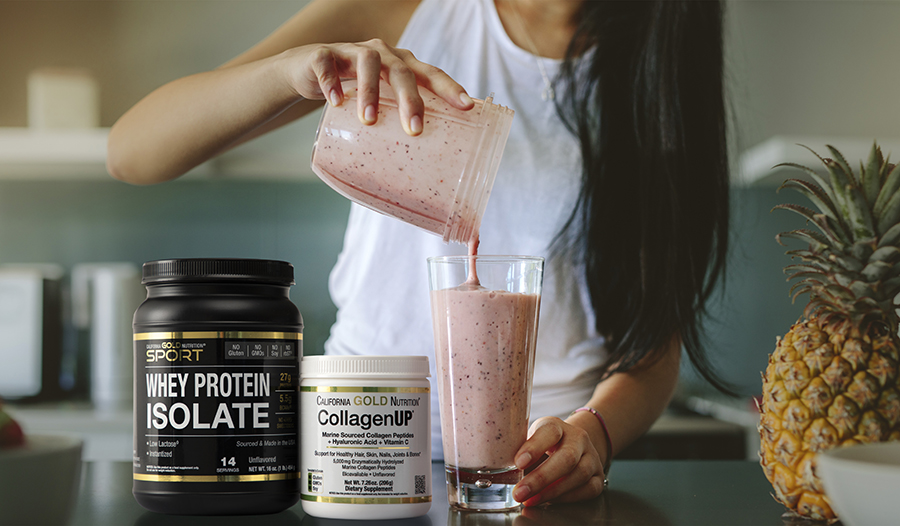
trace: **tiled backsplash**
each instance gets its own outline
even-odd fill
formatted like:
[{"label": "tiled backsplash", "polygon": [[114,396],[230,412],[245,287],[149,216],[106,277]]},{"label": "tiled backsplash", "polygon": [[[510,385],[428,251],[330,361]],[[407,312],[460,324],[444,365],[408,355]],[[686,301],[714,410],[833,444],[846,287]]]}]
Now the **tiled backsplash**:
[{"label": "tiled backsplash", "polygon": [[349,202],[320,182],[180,181],[152,186],[134,186],[114,181],[86,182],[0,182],[0,264],[56,262],[70,271],[77,263],[123,261],[139,264],[152,259],[197,257],[243,257],[287,260],[294,265],[296,284],[291,291],[291,297],[304,315],[306,352],[320,353],[336,313],[327,291],[328,274],[341,248]]}]

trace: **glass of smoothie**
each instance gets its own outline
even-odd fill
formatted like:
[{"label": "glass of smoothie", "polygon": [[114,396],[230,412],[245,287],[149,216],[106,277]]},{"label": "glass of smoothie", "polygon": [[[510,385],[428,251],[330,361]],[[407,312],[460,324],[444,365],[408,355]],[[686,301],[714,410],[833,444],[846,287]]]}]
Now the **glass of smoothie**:
[{"label": "glass of smoothie", "polygon": [[317,132],[311,160],[311,168],[328,185],[354,202],[441,236],[445,242],[452,241],[466,243],[477,233],[507,140],[514,110],[492,103],[492,96],[484,100],[475,99],[475,108],[465,111],[455,108],[424,87],[418,88],[425,105],[422,133],[415,137],[408,136],[401,126],[396,96],[390,85],[382,81],[376,124],[362,125],[357,116],[357,96],[356,79],[342,82],[345,98],[341,107],[325,106]]},{"label": "glass of smoothie", "polygon": [[543,258],[523,256],[478,256],[435,256],[428,260],[443,443],[449,502],[454,508],[478,511],[506,511],[520,507],[512,496],[513,487],[524,475],[514,464],[515,454],[526,439],[528,424],[542,280]]}]

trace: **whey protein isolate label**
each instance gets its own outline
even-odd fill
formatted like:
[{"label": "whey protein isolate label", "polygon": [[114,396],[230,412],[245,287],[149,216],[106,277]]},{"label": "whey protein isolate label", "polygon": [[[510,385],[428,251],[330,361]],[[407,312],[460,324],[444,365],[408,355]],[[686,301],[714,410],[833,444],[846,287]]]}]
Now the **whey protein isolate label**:
[{"label": "whey protein isolate label", "polygon": [[297,395],[302,337],[299,333],[271,332],[159,332],[135,334],[135,417],[133,463],[135,480],[162,482],[245,482],[283,480],[298,477],[298,428]]},{"label": "whey protein isolate label", "polygon": [[384,504],[426,502],[431,500],[430,482],[431,462],[427,447],[430,443],[429,387],[381,387],[313,386],[305,385],[300,388],[301,403],[300,408],[304,421],[301,452],[304,470],[301,474],[301,499],[308,501],[357,504]]}]

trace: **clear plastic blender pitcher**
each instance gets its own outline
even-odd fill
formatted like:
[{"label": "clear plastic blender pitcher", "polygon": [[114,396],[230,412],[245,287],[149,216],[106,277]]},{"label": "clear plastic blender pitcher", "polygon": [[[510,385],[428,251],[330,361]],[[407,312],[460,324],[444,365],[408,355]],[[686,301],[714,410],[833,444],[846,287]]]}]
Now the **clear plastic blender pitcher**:
[{"label": "clear plastic blender pitcher", "polygon": [[476,236],[508,136],[514,110],[492,103],[491,96],[483,101],[476,99],[474,109],[467,111],[459,110],[423,87],[418,88],[425,104],[422,133],[415,137],[408,136],[401,126],[396,95],[387,83],[381,82],[377,122],[373,125],[361,124],[356,113],[356,80],[343,82],[345,102],[339,107],[327,105],[321,117],[311,161],[313,171],[331,187],[354,202],[437,234],[447,241],[466,243]]}]

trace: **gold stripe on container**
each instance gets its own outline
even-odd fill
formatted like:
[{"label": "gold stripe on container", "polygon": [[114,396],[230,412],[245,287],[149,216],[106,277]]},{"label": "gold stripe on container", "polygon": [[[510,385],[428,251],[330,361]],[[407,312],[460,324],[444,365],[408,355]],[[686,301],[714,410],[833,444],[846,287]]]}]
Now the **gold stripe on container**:
[{"label": "gold stripe on container", "polygon": [[370,497],[324,497],[305,494],[301,494],[301,500],[313,502],[334,503],[357,504],[406,504],[431,502],[432,496],[412,497],[392,497],[388,498]]},{"label": "gold stripe on container", "polygon": [[299,473],[293,472],[291,473],[280,473],[249,475],[162,475],[133,473],[133,480],[153,482],[253,482],[287,480],[299,478]]},{"label": "gold stripe on container", "polygon": [[135,341],[144,340],[199,339],[278,339],[303,340],[302,333],[265,331],[189,331],[187,332],[159,332],[135,333],[133,338]]},{"label": "gold stripe on container", "polygon": [[327,449],[340,449],[363,450],[407,450],[411,448],[407,446],[345,446],[326,446]]},{"label": "gold stripe on container", "polygon": [[429,393],[431,388],[417,387],[367,387],[363,386],[357,387],[331,386],[300,386],[300,392],[338,392],[342,393],[377,392],[421,393]]}]

